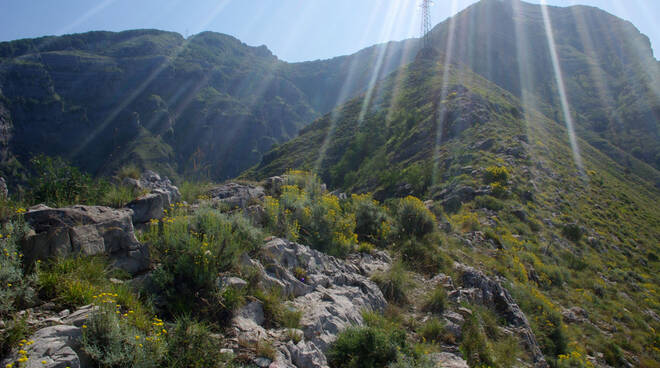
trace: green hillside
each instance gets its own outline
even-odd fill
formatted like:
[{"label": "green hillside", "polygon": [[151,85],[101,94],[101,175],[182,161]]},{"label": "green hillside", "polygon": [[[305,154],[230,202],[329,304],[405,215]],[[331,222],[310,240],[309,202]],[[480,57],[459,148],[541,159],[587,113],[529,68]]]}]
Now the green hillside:
[{"label": "green hillside", "polygon": [[[657,338],[658,321],[645,316],[654,315],[660,301],[656,293],[660,229],[659,193],[651,183],[632,175],[584,140],[578,141],[584,169],[577,168],[564,125],[550,120],[539,112],[525,110],[514,96],[466,69],[437,63],[434,58],[420,58],[411,65],[378,86],[366,114],[360,119],[365,98],[357,98],[305,128],[298,137],[267,154],[263,162],[244,175],[259,178],[279,173],[289,168],[316,170],[332,187],[353,192],[373,192],[380,199],[410,195],[433,200],[432,205],[449,232],[449,242],[442,247],[452,256],[503,278],[532,322],[537,337],[546,335],[551,329],[544,325],[546,308],[559,312],[575,306],[583,307],[589,315],[588,322],[568,323],[565,327],[572,343],[592,354],[620,349],[628,356],[657,359]],[[549,359],[554,358],[551,349],[544,351]]]}]

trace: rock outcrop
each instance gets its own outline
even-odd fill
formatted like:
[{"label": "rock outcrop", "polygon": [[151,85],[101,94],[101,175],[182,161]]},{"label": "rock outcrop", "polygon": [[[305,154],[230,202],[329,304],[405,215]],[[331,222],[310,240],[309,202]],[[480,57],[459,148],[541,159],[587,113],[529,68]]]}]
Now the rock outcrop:
[{"label": "rock outcrop", "polygon": [[161,178],[157,173],[147,170],[142,175],[139,180],[126,178],[124,183],[149,192],[126,205],[133,211],[133,223],[138,224],[145,223],[153,219],[161,219],[164,215],[164,210],[169,209],[171,205],[175,204],[181,200],[181,196],[177,187],[172,184],[170,180],[166,177]]},{"label": "rock outcrop", "polygon": [[132,211],[127,209],[118,210],[100,206],[85,206],[79,205],[63,208],[51,208],[43,205],[39,205],[29,209],[25,214],[25,219],[34,230],[22,240],[22,246],[25,259],[28,264],[37,260],[44,260],[54,257],[68,256],[76,254],[89,255],[105,254],[116,266],[132,274],[147,270],[150,264],[149,254],[147,246],[139,243],[135,236],[132,221]]},{"label": "rock outcrop", "polygon": [[243,263],[258,270],[261,285],[266,288],[278,288],[284,295],[294,297],[287,305],[302,312],[299,330],[293,332],[300,334],[301,340],[295,343],[289,339],[285,329],[267,329],[263,327],[263,310],[260,302],[253,302],[247,305],[238,312],[233,321],[237,341],[246,341],[255,342],[265,338],[272,340],[278,351],[278,357],[273,364],[278,367],[327,367],[327,362],[324,353],[340,331],[353,324],[362,324],[361,311],[366,310],[382,311],[387,304],[380,290],[368,277],[368,272],[388,268],[391,261],[386,254],[354,256],[347,260],[340,260],[309,248],[283,239],[276,238],[271,240],[265,245],[259,260],[244,258]]},{"label": "rock outcrop", "polygon": [[211,199],[224,203],[231,208],[245,208],[253,202],[262,199],[265,195],[265,190],[262,186],[258,186],[247,184],[241,184],[232,182],[218,186],[208,191],[207,194]]},{"label": "rock outcrop", "polygon": [[498,282],[492,279],[481,272],[471,267],[456,263],[454,267],[460,274],[460,283],[462,287],[450,293],[449,298],[459,302],[462,300],[468,301],[472,303],[484,305],[492,309],[505,319],[508,324],[516,329],[518,334],[522,339],[527,349],[533,358],[536,367],[548,367],[547,363],[525,315],[506,289]]},{"label": "rock outcrop", "polygon": [[[81,368],[93,366],[90,360],[81,348],[82,326],[96,308],[92,306],[84,306],[72,314],[60,318],[54,317],[44,321],[52,325],[38,330],[24,342],[20,352],[16,349],[9,354],[1,363],[2,368],[12,363],[14,367],[37,368]],[[20,358],[28,358],[24,363],[18,364]],[[60,315],[65,315],[69,312],[64,310]]]}]

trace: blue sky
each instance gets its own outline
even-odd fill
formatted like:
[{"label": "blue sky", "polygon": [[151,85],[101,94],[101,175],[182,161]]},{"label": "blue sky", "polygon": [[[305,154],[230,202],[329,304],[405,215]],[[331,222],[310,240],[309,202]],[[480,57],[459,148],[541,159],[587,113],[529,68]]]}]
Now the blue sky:
[{"label": "blue sky", "polygon": [[[48,35],[56,35],[97,30],[116,31],[139,28],[154,28],[178,32],[185,36],[208,30],[230,34],[250,45],[266,45],[281,59],[289,61],[301,61],[327,58],[351,53],[374,43],[416,37],[419,33],[419,0],[57,0],[0,0],[0,41]],[[650,38],[657,59],[660,48],[660,0],[546,0],[549,5],[567,6],[577,4],[596,6],[631,22]],[[478,0],[436,0],[432,10],[434,25],[468,6]],[[536,4],[542,0],[528,0]]]}]

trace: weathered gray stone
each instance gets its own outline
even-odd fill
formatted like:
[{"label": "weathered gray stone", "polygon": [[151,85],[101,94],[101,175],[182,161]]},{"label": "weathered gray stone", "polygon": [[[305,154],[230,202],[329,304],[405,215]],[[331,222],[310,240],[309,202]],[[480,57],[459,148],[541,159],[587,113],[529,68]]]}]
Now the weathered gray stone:
[{"label": "weathered gray stone", "polygon": [[230,287],[238,290],[242,290],[248,287],[248,282],[244,280],[237,277],[220,277],[218,280],[218,285],[220,289],[227,288],[225,287]]},{"label": "weathered gray stone", "polygon": [[[27,352],[28,361],[24,363],[26,368],[61,368],[66,367],[77,368],[89,366],[80,348],[80,340],[82,333],[80,328],[73,326],[58,325],[44,328],[39,330],[27,340],[34,342],[22,348]],[[15,350],[9,357],[2,361],[3,367],[11,363],[15,363],[22,356]]]},{"label": "weathered gray stone", "polygon": [[134,274],[149,268],[149,255],[148,248],[138,242],[135,236],[131,219],[132,211],[127,209],[118,210],[99,206],[75,206],[56,209],[41,205],[30,208],[25,215],[26,220],[34,230],[23,239],[22,244],[23,251],[26,262],[30,263],[34,261],[77,254],[90,255],[105,254],[113,261],[116,266]]},{"label": "weathered gray stone", "polygon": [[263,324],[265,320],[264,316],[263,305],[260,301],[254,301],[244,306],[237,311],[235,313],[233,320],[233,325],[240,330],[245,331],[250,331]]},{"label": "weathered gray stone", "polygon": [[[285,296],[294,298],[286,304],[302,312],[300,327],[304,338],[296,344],[288,340],[283,343],[277,339],[284,333],[265,329],[258,322],[259,313],[254,313],[255,306],[247,306],[238,312],[233,321],[239,340],[252,341],[258,336],[269,336],[276,340],[275,345],[282,355],[282,359],[277,358],[274,364],[284,367],[292,366],[326,368],[327,364],[324,353],[339,332],[353,324],[362,324],[362,310],[382,311],[385,307],[386,302],[380,290],[368,277],[370,271],[386,269],[390,258],[383,254],[353,256],[345,260],[340,260],[302,245],[275,238],[268,241],[263,248],[259,260],[253,260],[246,256],[241,259],[241,263],[247,266],[256,268],[260,274],[260,282],[263,288],[279,288]],[[305,272],[305,276],[298,279],[292,271],[298,268]]]},{"label": "weathered gray stone", "polygon": [[207,192],[208,196],[212,199],[226,204],[231,208],[245,208],[250,205],[253,201],[261,199],[265,196],[265,191],[263,187],[251,185],[234,183],[228,183],[216,187]]},{"label": "weathered gray stone", "polygon": [[461,275],[460,280],[463,287],[477,292],[471,294],[475,296],[471,302],[485,305],[494,310],[511,325],[519,330],[525,345],[532,356],[536,367],[547,367],[548,365],[532,331],[526,316],[515,302],[508,291],[498,282],[488,277],[481,272],[473,268],[455,262],[454,266]]},{"label": "weathered gray stone", "polygon": [[254,359],[253,360],[254,364],[261,368],[267,368],[271,365],[272,361],[271,359],[263,357],[258,357]]},{"label": "weathered gray stone", "polygon": [[462,358],[454,354],[446,352],[439,353],[434,353],[429,355],[429,359],[433,362],[434,366],[440,368],[469,368],[467,362]]},{"label": "weathered gray stone", "polygon": [[153,219],[159,219],[163,218],[165,209],[169,208],[169,200],[166,193],[152,192],[153,193],[146,194],[132,201],[125,206],[133,211],[133,216],[132,220],[134,224],[145,223]]}]

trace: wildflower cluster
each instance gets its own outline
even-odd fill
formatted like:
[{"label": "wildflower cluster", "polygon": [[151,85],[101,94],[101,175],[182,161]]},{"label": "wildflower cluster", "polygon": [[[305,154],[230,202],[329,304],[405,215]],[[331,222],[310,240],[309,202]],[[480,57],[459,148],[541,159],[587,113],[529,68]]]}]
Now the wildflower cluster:
[{"label": "wildflower cluster", "polygon": [[13,367],[19,368],[27,366],[29,358],[29,354],[27,350],[35,341],[23,339],[18,343],[18,357],[15,362],[9,363],[5,365],[5,368],[15,368]]},{"label": "wildflower cluster", "polygon": [[593,363],[585,359],[584,355],[578,351],[574,351],[570,353],[558,355],[557,367],[562,368],[590,368],[594,367]]}]

